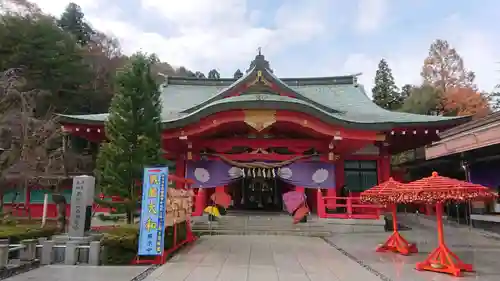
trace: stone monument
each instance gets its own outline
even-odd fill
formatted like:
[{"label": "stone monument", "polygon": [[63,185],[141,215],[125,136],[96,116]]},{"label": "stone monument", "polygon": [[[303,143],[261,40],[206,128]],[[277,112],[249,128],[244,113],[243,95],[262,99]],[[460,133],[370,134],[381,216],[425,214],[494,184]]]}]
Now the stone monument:
[{"label": "stone monument", "polygon": [[94,203],[95,185],[95,178],[91,176],[82,175],[84,176],[78,176],[73,178],[73,182],[70,213],[68,236],[72,238],[83,237],[85,236],[85,232],[90,229],[90,222],[92,209],[92,204]]},{"label": "stone monument", "polygon": [[63,262],[67,264],[75,264],[78,259],[88,260],[89,253],[88,249],[82,249],[82,251],[77,251],[77,247],[80,245],[89,245],[93,241],[99,241],[102,236],[89,233],[92,213],[92,206],[94,202],[95,188],[95,178],[92,176],[82,175],[84,176],[77,176],[73,178],[72,192],[70,204],[70,214],[67,234],[56,235],[51,238],[56,245],[66,245],[66,248],[54,248],[54,254],[55,262]]}]

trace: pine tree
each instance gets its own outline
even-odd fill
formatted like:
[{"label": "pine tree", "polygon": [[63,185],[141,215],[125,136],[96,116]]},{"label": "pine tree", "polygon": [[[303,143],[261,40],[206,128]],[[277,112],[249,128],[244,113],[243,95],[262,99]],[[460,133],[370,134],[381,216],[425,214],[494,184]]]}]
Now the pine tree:
[{"label": "pine tree", "polygon": [[402,103],[404,103],[404,99],[405,101],[411,94],[412,89],[416,87],[414,85],[406,84],[401,88],[401,91],[399,95],[401,97],[402,101]]},{"label": "pine tree", "polygon": [[237,69],[233,75],[234,78],[237,79],[241,78],[243,75],[242,71],[239,69]]},{"label": "pine tree", "polygon": [[220,75],[218,71],[215,69],[213,69],[209,71],[208,74],[208,79],[220,79]]},{"label": "pine tree", "polygon": [[95,33],[89,24],[85,23],[84,14],[82,11],[80,6],[74,3],[69,3],[61,17],[58,21],[58,25],[64,30],[74,35],[78,43],[82,46],[87,45],[90,41],[93,34]]},{"label": "pine tree", "polygon": [[117,81],[118,92],[114,95],[109,112],[109,117],[105,125],[108,142],[102,145],[98,156],[96,173],[101,191],[107,196],[119,196],[125,201],[115,207],[119,213],[127,213],[127,223],[132,223],[135,211],[140,203],[140,191],[137,187],[137,182],[142,179],[143,168],[147,166],[156,166],[164,163],[161,153],[161,105],[159,88],[151,74],[151,67],[156,61],[154,56],[146,56],[140,53],[133,56],[130,64],[122,73],[118,74]]},{"label": "pine tree", "polygon": [[375,85],[372,90],[373,97],[373,101],[379,106],[386,109],[390,110],[394,110],[400,108],[403,102],[400,100],[397,86],[395,84],[391,69],[389,67],[387,62],[383,59],[379,62],[378,69],[376,72],[375,79]]}]

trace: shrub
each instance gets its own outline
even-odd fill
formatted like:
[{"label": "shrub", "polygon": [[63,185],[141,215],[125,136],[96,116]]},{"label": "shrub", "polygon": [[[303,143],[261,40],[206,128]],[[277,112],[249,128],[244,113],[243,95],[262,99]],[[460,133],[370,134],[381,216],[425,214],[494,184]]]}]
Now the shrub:
[{"label": "shrub", "polygon": [[54,227],[47,227],[43,228],[32,226],[24,226],[20,225],[16,226],[4,226],[6,225],[0,227],[0,239],[9,239],[10,244],[15,244],[19,243],[22,239],[34,239],[42,237],[50,237],[55,234],[57,234],[57,229]]},{"label": "shrub", "polygon": [[[103,244],[105,251],[103,262],[103,264],[110,265],[124,265],[129,264],[136,256],[138,248],[138,242],[139,230],[137,226],[121,226],[101,231],[104,233]],[[174,231],[173,227],[166,227],[164,247],[167,250],[173,247],[174,243]],[[185,239],[186,239],[186,224],[184,222],[177,225],[177,244]]]}]

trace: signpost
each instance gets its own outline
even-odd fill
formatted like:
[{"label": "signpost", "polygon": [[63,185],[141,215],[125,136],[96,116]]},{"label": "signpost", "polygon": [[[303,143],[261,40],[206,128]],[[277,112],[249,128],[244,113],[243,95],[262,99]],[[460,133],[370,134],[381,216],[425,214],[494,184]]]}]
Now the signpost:
[{"label": "signpost", "polygon": [[138,256],[162,256],[164,251],[165,227],[165,221],[168,180],[168,167],[162,168],[145,168],[144,171],[142,195],[141,213],[138,249]]}]

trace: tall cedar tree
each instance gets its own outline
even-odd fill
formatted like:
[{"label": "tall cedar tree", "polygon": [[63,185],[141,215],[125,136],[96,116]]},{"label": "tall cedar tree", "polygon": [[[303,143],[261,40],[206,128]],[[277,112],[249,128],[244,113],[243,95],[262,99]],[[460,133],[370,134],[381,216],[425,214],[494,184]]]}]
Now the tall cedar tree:
[{"label": "tall cedar tree", "polygon": [[69,3],[64,12],[58,21],[58,25],[64,30],[72,34],[76,39],[78,44],[82,46],[86,45],[90,42],[95,31],[91,28],[89,24],[85,22],[84,15],[81,9],[81,7],[74,3]]},{"label": "tall cedar tree", "polygon": [[151,66],[157,62],[155,56],[146,56],[140,53],[133,56],[129,65],[117,78],[117,92],[113,98],[111,104],[109,117],[105,125],[106,135],[109,142],[103,144],[98,155],[96,172],[101,190],[107,196],[119,196],[125,201],[115,207],[119,213],[127,213],[127,223],[132,223],[135,212],[139,206],[140,191],[137,184],[142,178],[144,167],[161,165],[165,163],[161,154],[161,104],[159,87],[151,74]]},{"label": "tall cedar tree", "polygon": [[395,84],[391,69],[390,69],[386,60],[382,59],[379,63],[378,68],[376,72],[375,79],[375,85],[372,90],[373,97],[373,101],[379,106],[385,109],[390,110],[395,110],[401,107],[402,102],[399,95],[397,87]]},{"label": "tall cedar tree", "polygon": [[24,90],[28,91],[35,89],[47,92],[51,94],[38,101],[36,116],[44,116],[47,110],[51,109],[59,113],[81,114],[93,112],[89,105],[92,98],[97,95],[87,87],[92,77],[91,69],[84,62],[81,50],[72,36],[55,25],[53,18],[41,15],[37,16],[9,13],[1,16],[0,23],[0,70],[19,68],[28,82]]}]

